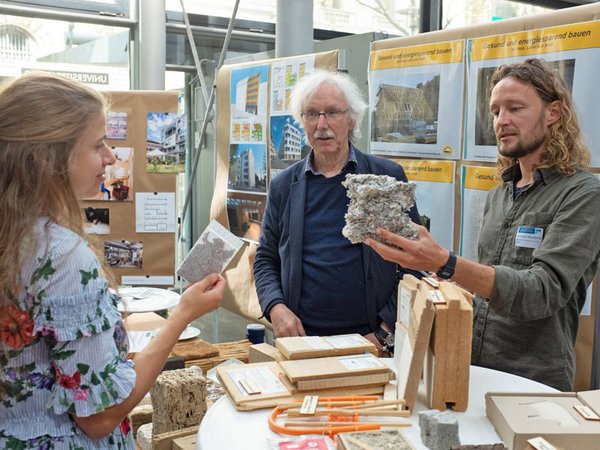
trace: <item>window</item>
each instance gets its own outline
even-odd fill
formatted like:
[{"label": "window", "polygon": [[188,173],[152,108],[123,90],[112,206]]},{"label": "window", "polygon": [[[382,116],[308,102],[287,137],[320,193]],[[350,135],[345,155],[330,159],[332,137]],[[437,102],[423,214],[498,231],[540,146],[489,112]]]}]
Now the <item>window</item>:
[{"label": "window", "polygon": [[98,0],[94,1],[88,0],[62,0],[58,2],[54,0],[32,0],[26,1],[10,0],[3,3],[14,4],[25,6],[33,6],[72,11],[94,14],[110,14],[122,17],[129,17],[130,5],[130,0]]},{"label": "window", "polygon": [[8,72],[17,72],[23,64],[32,60],[37,51],[37,44],[33,36],[25,29],[20,26],[11,24],[2,24],[0,27],[0,59]]},{"label": "window", "polygon": [[101,90],[130,90],[129,61],[129,49],[130,43],[129,32],[127,28],[16,16],[0,15],[0,81],[5,78],[18,76],[28,70],[43,70],[76,79]]},{"label": "window", "polygon": [[442,29],[456,28],[510,18],[526,16],[548,12],[552,9],[525,3],[507,0],[498,0],[491,2],[484,0],[446,0],[443,2],[442,25]]}]

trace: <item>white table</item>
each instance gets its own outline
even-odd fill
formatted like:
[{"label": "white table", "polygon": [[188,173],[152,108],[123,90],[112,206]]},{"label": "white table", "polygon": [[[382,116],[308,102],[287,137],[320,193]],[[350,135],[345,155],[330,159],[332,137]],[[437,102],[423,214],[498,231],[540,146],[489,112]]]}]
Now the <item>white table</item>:
[{"label": "white table", "polygon": [[[283,437],[273,432],[268,428],[268,417],[273,408],[247,412],[236,411],[228,397],[222,396],[207,412],[202,421],[198,431],[196,450],[263,450],[267,449],[266,438]],[[485,401],[484,396],[486,392],[556,392],[556,390],[540,383],[514,375],[480,367],[470,366],[469,406],[466,412],[449,412],[459,421],[459,435],[462,444],[490,444],[502,442],[500,438],[487,418],[485,411]],[[418,425],[418,412],[428,409],[425,404],[425,391],[422,382],[412,417],[406,419],[414,425],[401,429],[417,450],[427,450],[420,438],[420,429]]]}]

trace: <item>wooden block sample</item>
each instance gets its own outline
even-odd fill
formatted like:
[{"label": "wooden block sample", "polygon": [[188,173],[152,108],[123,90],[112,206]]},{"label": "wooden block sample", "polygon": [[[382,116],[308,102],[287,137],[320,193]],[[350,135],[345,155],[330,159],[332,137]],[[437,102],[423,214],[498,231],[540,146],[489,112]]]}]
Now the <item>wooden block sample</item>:
[{"label": "wooden block sample", "polygon": [[[294,387],[286,378],[282,368],[278,362],[264,362],[251,364],[222,366],[217,368],[217,375],[234,406],[237,410],[246,411],[273,407],[280,403],[292,401],[301,401],[306,394],[295,392]],[[383,384],[373,386],[343,387],[319,390],[319,395],[324,396],[355,395],[373,395],[383,393]]]},{"label": "wooden block sample", "polygon": [[350,387],[376,385],[386,385],[390,380],[393,374],[391,372],[385,372],[367,375],[349,375],[330,378],[326,378],[302,380],[293,383],[294,387],[294,391],[316,391],[324,389],[329,389],[339,387]]},{"label": "wooden block sample", "polygon": [[389,373],[390,369],[376,357],[369,353],[367,354],[320,358],[307,359],[303,360],[286,360],[279,363],[287,376],[293,383],[303,380],[312,380],[330,378],[334,378],[349,375],[368,375],[380,373]]},{"label": "wooden block sample", "polygon": [[171,450],[195,450],[196,448],[197,434],[195,433],[184,437],[180,437],[173,439],[172,444]]},{"label": "wooden block sample", "polygon": [[198,425],[206,412],[207,407],[206,403],[207,391],[205,378],[192,369],[179,369],[162,372],[151,389],[151,394],[153,410],[153,436],[163,433]]},{"label": "wooden block sample", "polygon": [[246,338],[244,340],[212,344],[218,349],[218,355],[210,357],[186,360],[185,363],[186,367],[196,366],[200,367],[205,374],[210,369],[230,359],[237,359],[243,362],[248,362],[248,356],[250,343]]},{"label": "wooden block sample", "polygon": [[133,436],[137,435],[137,431],[141,425],[147,424],[152,422],[153,414],[153,408],[151,403],[147,403],[149,404],[138,405],[131,411],[129,415],[131,427],[133,432]]},{"label": "wooden block sample", "polygon": [[423,372],[424,361],[429,345],[432,327],[435,314],[435,309],[432,302],[428,297],[429,287],[421,283],[415,297],[414,303],[410,309],[410,319],[408,328],[400,323],[396,323],[395,344],[395,365],[397,373],[398,398],[403,398],[408,409],[412,410],[415,404],[420,380]]},{"label": "wooden block sample", "polygon": [[152,450],[172,450],[174,444],[177,440],[187,436],[193,436],[195,439],[199,427],[197,423],[197,425],[183,429],[167,432],[155,435],[153,435],[152,440]]},{"label": "wooden block sample", "polygon": [[266,343],[260,343],[258,344],[250,345],[248,355],[248,362],[252,363],[274,361],[280,361],[285,359],[284,355],[275,347],[270,345]]},{"label": "wooden block sample", "polygon": [[397,314],[396,322],[403,324],[407,328],[410,322],[410,312],[414,303],[414,302],[420,281],[414,276],[406,273],[400,281],[398,289]]},{"label": "wooden block sample", "polygon": [[276,339],[275,345],[286,358],[291,360],[341,355],[349,355],[369,352],[375,355],[377,354],[376,346],[366,338],[359,334],[348,334],[344,335],[324,336],[307,336],[285,337]]},{"label": "wooden block sample", "polygon": [[439,290],[446,302],[442,304],[435,304],[435,315],[430,346],[425,365],[425,382],[429,407],[434,409],[445,410],[449,407],[457,411],[466,411],[468,403],[469,369],[471,357],[472,317],[472,307],[460,289],[450,282],[441,282]]}]

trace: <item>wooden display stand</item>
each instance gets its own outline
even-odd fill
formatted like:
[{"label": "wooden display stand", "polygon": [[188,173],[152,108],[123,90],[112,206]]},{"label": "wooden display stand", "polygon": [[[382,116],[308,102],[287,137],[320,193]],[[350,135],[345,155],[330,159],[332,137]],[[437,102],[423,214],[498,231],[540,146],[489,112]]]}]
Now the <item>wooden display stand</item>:
[{"label": "wooden display stand", "polygon": [[456,411],[466,411],[468,404],[469,370],[471,358],[472,324],[473,317],[472,306],[459,290],[450,282],[441,282],[438,290],[430,291],[441,293],[445,303],[435,303],[435,316],[429,349],[425,362],[424,377],[429,404],[431,408],[443,410],[449,407]]},{"label": "wooden display stand", "polygon": [[468,404],[469,374],[471,355],[472,323],[472,313],[471,296],[466,294],[461,288],[449,282],[438,282],[434,280],[420,280],[410,277],[401,281],[398,296],[398,321],[396,325],[396,346],[395,364],[398,375],[398,395],[405,399],[407,408],[412,409],[417,394],[419,381],[423,373],[429,407],[444,411],[449,407],[457,411],[466,411]]}]

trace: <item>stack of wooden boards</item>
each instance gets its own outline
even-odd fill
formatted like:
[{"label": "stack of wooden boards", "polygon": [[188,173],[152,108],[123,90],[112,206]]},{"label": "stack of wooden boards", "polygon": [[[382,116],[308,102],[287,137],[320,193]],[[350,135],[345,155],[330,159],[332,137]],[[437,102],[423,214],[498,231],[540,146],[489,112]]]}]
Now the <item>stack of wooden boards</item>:
[{"label": "stack of wooden boards", "polygon": [[430,278],[419,279],[407,274],[400,282],[398,297],[398,312],[395,337],[395,356],[394,364],[397,371],[398,396],[405,399],[407,408],[412,410],[415,402],[420,379],[423,373],[429,408],[444,410],[449,407],[457,411],[466,411],[468,404],[469,375],[471,355],[472,321],[472,295],[455,284],[448,282],[439,282]]},{"label": "stack of wooden boards", "polygon": [[237,410],[252,410],[274,406],[283,401],[301,399],[309,393],[324,396],[382,394],[385,386],[392,377],[392,370],[374,355],[377,351],[375,345],[359,334],[322,337],[296,337],[280,338],[276,340],[276,347],[260,344],[250,347],[250,364],[217,367],[217,375]]}]

